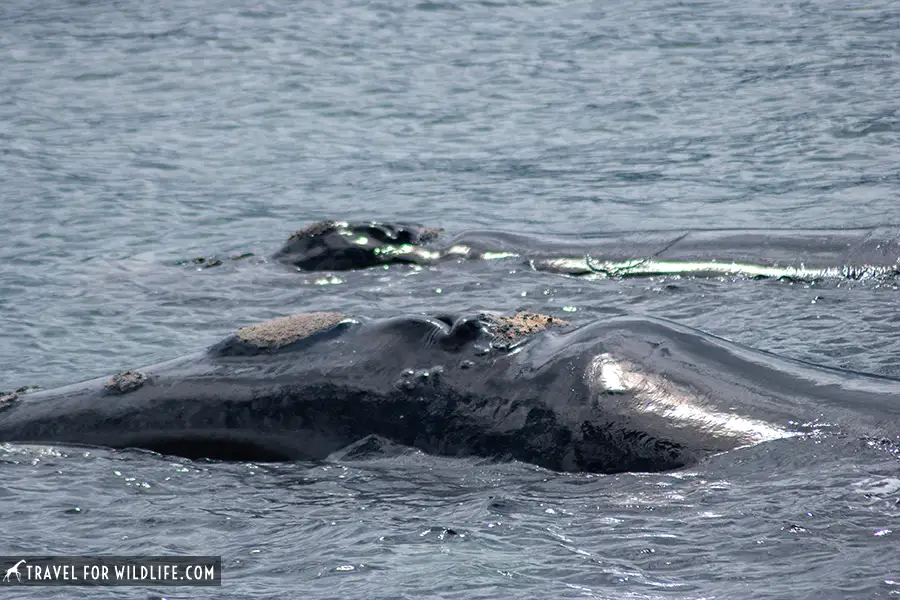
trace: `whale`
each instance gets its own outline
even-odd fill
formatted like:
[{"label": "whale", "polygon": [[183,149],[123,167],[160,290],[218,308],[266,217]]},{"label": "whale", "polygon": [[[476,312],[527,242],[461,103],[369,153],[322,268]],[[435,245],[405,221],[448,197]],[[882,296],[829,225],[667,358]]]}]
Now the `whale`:
[{"label": "whale", "polygon": [[710,456],[776,440],[824,431],[896,441],[900,414],[900,380],[819,366],[766,353],[660,318],[625,315],[578,324],[540,313],[502,314],[480,311],[375,318],[332,312],[301,313],[246,326],[203,350],[161,363],[55,389],[9,394],[0,398],[0,441],[149,450],[167,455],[228,461],[318,461],[366,440],[382,440],[435,455],[521,462],[556,471],[602,473],[669,471],[694,465]]},{"label": "whale", "polygon": [[879,280],[896,278],[900,271],[900,225],[842,229],[743,229],[610,232],[574,238],[519,234],[499,231],[470,231],[452,235],[439,228],[405,223],[322,221],[297,230],[272,256],[273,261],[305,271],[347,271],[394,264],[433,265],[453,260],[518,260],[535,270],[570,276],[594,278],[654,276],[658,275],[737,276],[759,279],[815,280],[822,279]]}]

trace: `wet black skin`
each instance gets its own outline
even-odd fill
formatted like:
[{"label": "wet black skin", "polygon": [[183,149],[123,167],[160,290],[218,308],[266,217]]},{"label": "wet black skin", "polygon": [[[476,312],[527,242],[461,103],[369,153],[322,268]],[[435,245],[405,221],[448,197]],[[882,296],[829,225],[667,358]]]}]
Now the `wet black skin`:
[{"label": "wet black skin", "polygon": [[325,221],[310,226],[293,234],[282,248],[272,256],[274,260],[295,266],[303,270],[312,271],[330,270],[334,271],[366,268],[384,264],[423,264],[435,260],[420,252],[422,246],[436,240],[440,231],[416,225],[376,223],[352,223]]},{"label": "wet black skin", "polygon": [[866,435],[897,435],[899,381],[812,366],[755,351],[662,320],[625,317],[539,333],[512,347],[494,344],[487,322],[477,313],[348,321],[276,350],[260,350],[233,335],[206,351],[143,369],[148,379],[136,389],[124,392],[106,389],[107,377],[49,391],[25,394],[0,411],[0,441],[72,443],[119,448],[141,448],[193,458],[265,461],[320,459],[372,434],[438,455],[483,457],[494,460],[519,460],[555,470],[601,472],[662,471],[694,464],[703,457],[748,444],[748,440],[720,425],[688,423],[641,411],[642,403],[665,392],[606,389],[588,374],[600,354],[628,361],[649,378],[658,377],[679,397],[689,395],[712,409],[753,418],[778,427],[824,418]]},{"label": "wet black skin", "polygon": [[[295,233],[272,259],[308,271],[361,269],[386,264],[431,264],[446,260],[477,259],[502,253],[524,262],[537,270],[574,275],[640,276],[669,273],[714,274],[728,273],[728,265],[742,265],[738,272],[751,277],[763,278],[816,279],[821,277],[860,278],[893,278],[900,274],[900,227],[890,226],[848,229],[690,230],[614,232],[574,238],[526,235],[497,231],[472,231],[451,235],[438,229],[412,224],[326,221],[314,224]],[[751,267],[770,267],[774,270],[759,270]]]}]

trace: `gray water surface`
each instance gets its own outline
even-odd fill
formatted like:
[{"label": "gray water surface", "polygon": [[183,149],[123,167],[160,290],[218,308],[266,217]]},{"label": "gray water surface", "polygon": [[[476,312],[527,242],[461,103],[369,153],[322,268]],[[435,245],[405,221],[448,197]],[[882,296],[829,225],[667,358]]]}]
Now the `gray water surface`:
[{"label": "gray water surface", "polygon": [[[412,220],[457,232],[478,227],[564,236],[623,230],[731,227],[848,227],[895,223],[900,185],[900,9],[893,2],[358,2],[258,3],[45,1],[0,3],[0,326],[0,391],[36,384],[49,387],[149,364],[202,348],[243,324],[294,312],[333,309],[372,316],[439,310],[539,310],[580,322],[626,312],[664,316],[765,350],[826,365],[900,377],[897,282],[795,282],[679,277],[586,281],[531,271],[515,261],[381,269],[352,273],[298,273],[267,260],[293,229],[322,218]],[[196,462],[141,453],[0,444],[0,554],[222,554],[226,575],[222,589],[97,590],[86,588],[16,590],[9,597],[330,598],[886,598],[900,595],[900,462],[877,443],[825,433],[729,452],[689,470],[669,474],[598,476],[551,473],[528,465],[442,459],[415,453],[373,461],[273,465]],[[202,256],[224,260],[216,269],[180,262]]]}]

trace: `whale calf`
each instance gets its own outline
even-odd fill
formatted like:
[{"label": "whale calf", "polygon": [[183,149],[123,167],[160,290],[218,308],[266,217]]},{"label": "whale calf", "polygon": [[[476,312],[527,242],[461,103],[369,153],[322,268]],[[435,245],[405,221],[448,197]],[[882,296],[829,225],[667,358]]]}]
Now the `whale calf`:
[{"label": "whale calf", "polygon": [[788,436],[823,423],[836,424],[849,433],[896,438],[900,403],[900,381],[812,365],[753,350],[672,322],[648,317],[618,317],[576,326],[550,316],[524,312],[511,317],[482,312],[402,316],[379,319],[325,312],[290,316],[242,328],[206,350],[163,363],[56,389],[0,398],[0,442],[43,442],[144,449],[191,458],[264,461],[319,460],[370,435],[435,454],[523,461],[553,470],[610,473],[629,471],[663,471],[691,465],[709,455]]},{"label": "whale calf", "polygon": [[827,278],[860,279],[882,279],[896,277],[900,272],[900,227],[892,226],[846,229],[696,230],[615,232],[573,239],[534,235],[530,236],[497,231],[472,231],[450,236],[441,229],[411,224],[392,224],[373,222],[323,221],[297,231],[273,256],[274,260],[308,271],[360,269],[389,264],[431,264],[454,259],[520,259],[536,270],[575,276],[602,277],[625,277],[682,274],[701,276],[737,276],[807,280]]}]

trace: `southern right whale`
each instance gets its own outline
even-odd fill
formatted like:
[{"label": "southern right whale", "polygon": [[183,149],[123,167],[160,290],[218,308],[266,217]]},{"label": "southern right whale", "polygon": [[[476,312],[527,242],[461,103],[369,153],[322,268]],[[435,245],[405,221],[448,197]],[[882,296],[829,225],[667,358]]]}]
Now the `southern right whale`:
[{"label": "southern right whale", "polygon": [[369,318],[333,313],[314,313],[291,316],[243,328],[204,351],[156,365],[56,389],[0,398],[0,442],[72,443],[121,448],[142,448],[175,455],[231,460],[277,460],[320,459],[371,435],[435,454],[524,461],[554,470],[599,472],[662,471],[691,465],[707,456],[808,431],[828,424],[847,434],[895,440],[900,432],[900,381],[813,365],[755,350],[664,320],[645,317],[618,317],[574,326],[552,317],[524,312],[511,317],[482,312]]},{"label": "southern right whale", "polygon": [[546,236],[539,233],[525,235],[499,231],[473,231],[450,235],[440,229],[412,224],[369,222],[323,221],[296,231],[273,256],[274,260],[308,271],[359,269],[388,264],[433,264],[441,261],[468,259],[520,259],[537,270],[576,276],[605,277],[626,277],[673,274],[704,275],[735,275],[756,278],[781,278],[807,280],[824,278],[875,279],[892,278],[900,274],[900,227],[892,226],[846,229],[744,229],[610,232],[575,239]]}]

